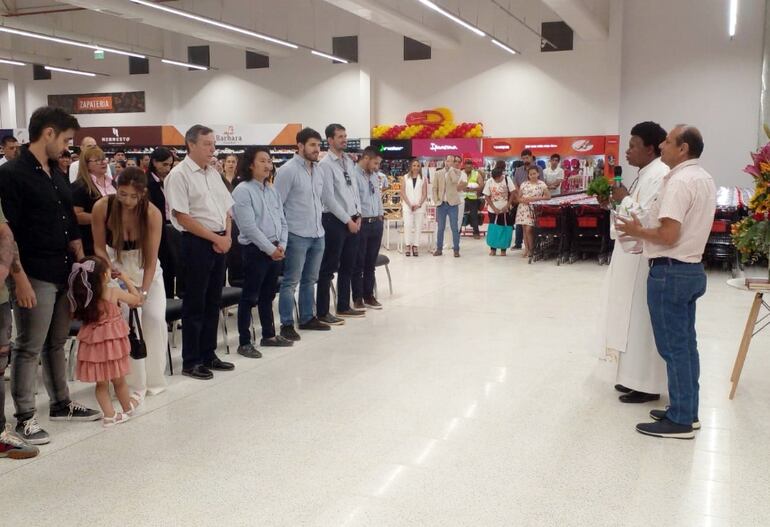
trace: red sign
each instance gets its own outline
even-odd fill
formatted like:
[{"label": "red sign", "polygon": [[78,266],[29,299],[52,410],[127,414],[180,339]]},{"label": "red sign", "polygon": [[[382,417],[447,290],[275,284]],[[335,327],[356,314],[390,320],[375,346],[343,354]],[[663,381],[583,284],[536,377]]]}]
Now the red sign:
[{"label": "red sign", "polygon": [[548,156],[554,153],[559,153],[562,157],[569,156],[579,156],[600,155],[605,152],[605,136],[578,136],[576,137],[551,137],[529,138],[484,138],[483,143],[483,152],[485,157],[520,157],[521,150],[530,149],[535,156]]},{"label": "red sign", "polygon": [[448,139],[414,139],[412,142],[412,155],[418,157],[444,157],[451,154],[467,157],[471,157],[476,156],[481,153],[480,140],[473,138],[458,138]]},{"label": "red sign", "polygon": [[85,97],[78,97],[76,101],[77,107],[76,113],[101,112],[112,112],[113,108],[113,100],[111,95],[107,96]]},{"label": "red sign", "polygon": [[123,147],[127,146],[146,147],[160,146],[162,144],[162,126],[119,126],[117,127],[104,127],[82,128],[75,134],[74,144],[79,144],[83,137],[89,136],[94,138],[100,147]]}]

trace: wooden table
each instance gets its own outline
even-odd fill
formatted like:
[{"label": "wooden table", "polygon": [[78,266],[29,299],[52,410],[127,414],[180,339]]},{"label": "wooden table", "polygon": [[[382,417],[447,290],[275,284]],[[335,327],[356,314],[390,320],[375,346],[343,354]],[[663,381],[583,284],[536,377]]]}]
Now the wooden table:
[{"label": "wooden table", "polygon": [[[741,341],[735,361],[731,376],[731,387],[729,399],[733,399],[739,382],[741,373],[745,362],[752,338],[764,329],[770,324],[770,305],[764,300],[763,295],[770,292],[770,285],[766,288],[757,290],[755,289],[750,290],[746,287],[744,278],[737,278],[726,281],[728,285],[740,290],[755,293],[746,323]],[[759,319],[759,313],[764,310],[764,315]]]}]

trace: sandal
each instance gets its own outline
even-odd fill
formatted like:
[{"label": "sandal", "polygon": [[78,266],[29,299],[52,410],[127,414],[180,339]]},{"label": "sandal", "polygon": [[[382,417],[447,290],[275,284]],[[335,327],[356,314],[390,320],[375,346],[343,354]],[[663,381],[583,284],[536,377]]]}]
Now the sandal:
[{"label": "sandal", "polygon": [[124,412],[129,417],[134,417],[135,414],[138,407],[140,406],[141,402],[135,402],[135,401],[132,395],[132,397],[129,401],[130,410]]},{"label": "sandal", "polygon": [[496,249],[491,249],[489,253],[490,256],[496,256]]},{"label": "sandal", "polygon": [[411,255],[411,251],[410,246],[407,246],[405,251],[405,255],[406,257],[410,257]]},{"label": "sandal", "polygon": [[418,257],[419,256],[418,251],[418,247],[416,246],[412,246],[412,252],[414,257]]},{"label": "sandal", "polygon": [[505,257],[507,254],[506,249],[501,249],[501,251],[500,256],[501,256]]},{"label": "sandal", "polygon": [[116,412],[112,417],[103,417],[103,428],[108,428],[120,424],[124,423],[131,418],[127,413],[120,412]]}]

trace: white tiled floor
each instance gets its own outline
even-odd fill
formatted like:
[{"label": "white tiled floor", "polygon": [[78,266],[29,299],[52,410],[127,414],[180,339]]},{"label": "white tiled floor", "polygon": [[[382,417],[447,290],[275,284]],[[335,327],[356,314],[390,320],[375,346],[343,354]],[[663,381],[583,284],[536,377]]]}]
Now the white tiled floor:
[{"label": "white tiled floor", "polygon": [[[142,415],[124,426],[105,431],[97,424],[42,423],[54,436],[36,460],[0,463],[3,510],[0,525],[42,525],[477,526],[770,526],[770,487],[768,335],[756,337],[736,399],[728,402],[729,375],[751,296],[725,286],[726,274],[711,273],[708,292],[699,305],[698,324],[702,362],[701,430],[694,441],[659,440],[638,435],[633,428],[654,405],[628,406],[616,401],[613,364],[601,361],[592,345],[598,289],[606,269],[588,261],[558,268],[551,262],[529,265],[515,253],[505,258],[488,258],[483,241],[463,240],[463,258],[421,256],[416,260],[391,252],[395,295],[387,296],[384,271],[378,271],[385,309],[326,334],[303,334],[303,341],[290,351],[270,351],[258,362],[231,355],[238,368],[203,384],[174,375],[168,392],[148,400]],[[75,383],[74,396],[93,404],[92,387]],[[47,414],[47,398],[40,396],[41,415]]]}]

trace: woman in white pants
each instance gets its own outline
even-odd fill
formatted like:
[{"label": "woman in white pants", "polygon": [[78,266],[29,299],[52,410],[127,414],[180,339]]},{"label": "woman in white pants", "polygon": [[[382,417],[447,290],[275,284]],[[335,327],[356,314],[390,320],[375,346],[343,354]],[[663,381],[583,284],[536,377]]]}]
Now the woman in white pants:
[{"label": "woman in white pants", "polygon": [[165,369],[168,333],[165,319],[166,301],[162,270],[158,260],[158,253],[163,225],[162,213],[148,200],[147,185],[147,176],[140,168],[128,167],[117,179],[117,195],[102,198],[93,207],[92,220],[95,254],[110,262],[114,274],[120,271],[130,278],[143,297],[140,316],[147,355],[146,359],[132,360],[131,373],[127,376],[132,398],[139,405],[146,394],[155,395],[166,389]]},{"label": "woman in white pants", "polygon": [[404,224],[405,246],[405,256],[417,256],[420,237],[423,226],[423,221],[427,196],[427,184],[422,175],[420,162],[416,159],[412,159],[409,172],[403,176],[401,184],[401,191],[402,213]]}]

